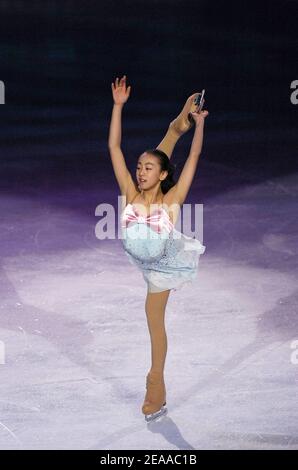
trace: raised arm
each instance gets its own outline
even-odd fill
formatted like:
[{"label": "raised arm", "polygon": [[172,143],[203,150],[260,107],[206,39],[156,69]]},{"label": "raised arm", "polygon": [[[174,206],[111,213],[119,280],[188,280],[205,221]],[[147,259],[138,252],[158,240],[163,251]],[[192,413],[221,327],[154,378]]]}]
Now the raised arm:
[{"label": "raised arm", "polygon": [[195,174],[202,148],[203,140],[204,121],[206,116],[209,114],[207,110],[203,110],[205,111],[191,113],[194,119],[195,123],[195,130],[193,138],[189,155],[183,167],[182,171],[176,184],[172,189],[175,193],[175,199],[181,206],[184,202],[186,198]]},{"label": "raised arm", "polygon": [[114,102],[109,132],[108,146],[115,175],[122,194],[126,194],[128,185],[132,179],[127,167],[124,156],[121,149],[121,135],[122,131],[121,126],[122,110],[124,105],[128,99],[130,94],[131,86],[126,88],[126,76],[124,75],[119,82],[118,78],[111,85]]}]

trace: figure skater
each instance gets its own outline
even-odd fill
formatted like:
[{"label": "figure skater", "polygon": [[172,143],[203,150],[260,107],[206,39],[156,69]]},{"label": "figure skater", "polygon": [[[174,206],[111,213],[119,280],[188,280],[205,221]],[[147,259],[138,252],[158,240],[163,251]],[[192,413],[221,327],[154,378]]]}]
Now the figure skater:
[{"label": "figure skater", "polygon": [[[202,148],[204,121],[208,114],[207,110],[199,110],[195,100],[200,93],[195,93],[188,98],[180,114],[171,122],[163,139],[156,149],[148,149],[141,154],[137,162],[135,183],[127,167],[121,148],[121,117],[123,106],[130,96],[131,86],[126,85],[126,75],[111,84],[114,102],[109,133],[109,151],[114,172],[122,195],[125,200],[125,206],[121,216],[122,240],[124,249],[129,261],[140,269],[147,284],[147,294],[145,304],[145,309],[151,342],[151,368],[146,377],[146,393],[142,409],[146,422],[157,418],[167,412],[166,406],[166,391],[164,377],[164,370],[167,351],[167,337],[165,327],[165,311],[170,291],[180,289],[182,285],[192,282],[196,277],[200,255],[204,253],[205,247],[199,240],[185,236],[174,228],[181,207],[187,195],[194,177]],[[195,130],[189,155],[177,182],[173,181],[174,166],[170,161],[173,150],[179,138],[193,126]]]}]

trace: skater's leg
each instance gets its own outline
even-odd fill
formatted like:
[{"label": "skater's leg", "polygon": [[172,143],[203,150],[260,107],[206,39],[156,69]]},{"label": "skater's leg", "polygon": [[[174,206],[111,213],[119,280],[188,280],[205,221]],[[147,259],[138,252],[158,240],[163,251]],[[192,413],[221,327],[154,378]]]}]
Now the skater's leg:
[{"label": "skater's leg", "polygon": [[167,338],[165,328],[165,310],[167,301],[169,296],[170,290],[154,293],[148,292],[147,295],[145,308],[146,312],[151,341],[151,356],[152,362],[151,369],[148,374],[146,380],[146,393],[142,409],[146,420],[150,420],[157,416],[166,412],[166,389],[163,375],[167,349]]},{"label": "skater's leg", "polygon": [[156,148],[165,152],[169,159],[171,158],[174,148],[180,136],[173,128],[171,125],[170,125],[164,137],[160,143]]},{"label": "skater's leg", "polygon": [[161,150],[166,153],[170,159],[175,146],[179,138],[193,126],[193,122],[188,119],[188,115],[190,111],[195,111],[197,107],[194,103],[194,99],[197,94],[195,93],[188,98],[182,110],[178,116],[171,122],[167,131],[164,137],[160,143],[156,148]]},{"label": "skater's leg", "polygon": [[165,327],[165,311],[170,291],[169,289],[158,293],[147,293],[145,308],[150,336],[151,342],[151,371],[161,375],[163,375],[167,350],[167,337]]}]

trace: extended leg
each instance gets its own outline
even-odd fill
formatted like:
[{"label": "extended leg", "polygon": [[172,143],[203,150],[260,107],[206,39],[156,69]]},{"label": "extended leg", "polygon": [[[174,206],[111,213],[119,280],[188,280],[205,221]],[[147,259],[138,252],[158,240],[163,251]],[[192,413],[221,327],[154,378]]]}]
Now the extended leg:
[{"label": "extended leg", "polygon": [[164,151],[170,159],[175,146],[179,138],[193,126],[193,122],[188,119],[188,115],[190,111],[195,111],[197,107],[194,103],[194,99],[198,93],[195,93],[188,98],[182,110],[178,116],[171,122],[167,131],[164,137],[160,143],[156,148]]},{"label": "extended leg", "polygon": [[163,139],[160,143],[156,148],[161,150],[166,153],[170,160],[175,146],[180,136],[170,125]]}]

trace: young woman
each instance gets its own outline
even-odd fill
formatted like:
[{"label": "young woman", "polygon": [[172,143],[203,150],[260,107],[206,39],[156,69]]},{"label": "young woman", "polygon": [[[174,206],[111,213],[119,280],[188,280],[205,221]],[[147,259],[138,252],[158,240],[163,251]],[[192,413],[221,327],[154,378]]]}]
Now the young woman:
[{"label": "young woman", "polygon": [[[146,421],[151,421],[166,412],[166,392],[164,378],[164,369],[167,350],[167,338],[165,328],[165,310],[171,288],[175,291],[196,278],[199,258],[206,248],[197,239],[188,237],[175,229],[179,211],[187,195],[194,177],[202,148],[204,121],[209,111],[198,111],[194,101],[198,94],[191,95],[187,100],[179,116],[171,122],[165,136],[156,149],[148,149],[138,157],[136,172],[136,185],[127,167],[121,148],[121,120],[122,108],[130,96],[131,86],[126,86],[126,75],[119,80],[118,78],[111,85],[114,102],[109,134],[109,150],[115,175],[126,204],[121,216],[122,240],[124,249],[130,261],[140,269],[148,287],[145,308],[151,343],[151,368],[146,377],[146,394],[142,409]],[[189,154],[177,183],[173,180],[174,166],[169,161],[178,138],[194,125],[195,130]]]}]

